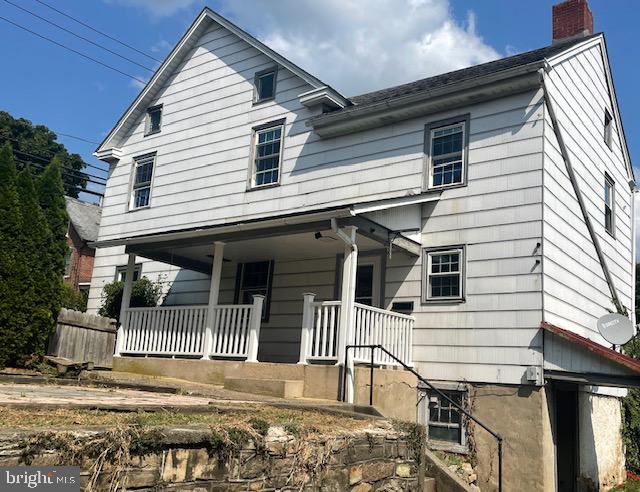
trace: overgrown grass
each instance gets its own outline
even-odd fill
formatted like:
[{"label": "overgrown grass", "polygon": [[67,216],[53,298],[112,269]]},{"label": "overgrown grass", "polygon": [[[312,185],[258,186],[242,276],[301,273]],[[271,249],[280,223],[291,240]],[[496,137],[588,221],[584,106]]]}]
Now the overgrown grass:
[{"label": "overgrown grass", "polygon": [[228,409],[212,407],[209,413],[189,413],[177,411],[135,412],[115,412],[100,410],[66,409],[25,409],[6,407],[0,407],[0,428],[67,428],[77,426],[102,426],[106,427],[131,426],[145,427],[199,425],[209,426],[216,425],[232,425],[245,424],[253,427],[261,433],[265,433],[268,426],[284,426],[287,430],[322,432],[357,430],[370,426],[373,421],[357,419],[307,410],[283,409],[266,405],[246,404],[241,408]]},{"label": "overgrown grass", "polygon": [[622,485],[613,489],[613,491],[618,492],[640,492],[640,481],[633,480],[629,480]]}]

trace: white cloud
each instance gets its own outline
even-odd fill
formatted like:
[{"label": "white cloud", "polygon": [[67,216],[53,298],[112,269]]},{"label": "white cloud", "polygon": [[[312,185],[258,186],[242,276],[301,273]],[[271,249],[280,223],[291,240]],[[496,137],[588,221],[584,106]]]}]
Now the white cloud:
[{"label": "white cloud", "polygon": [[352,95],[410,81],[488,61],[500,57],[499,53],[483,41],[476,31],[476,18],[472,11],[467,12],[466,22],[462,24],[455,20],[448,0],[287,0],[265,3],[260,0],[221,0],[223,15],[228,16],[242,28],[252,33],[276,51],[345,94]]},{"label": "white cloud", "polygon": [[148,78],[149,77],[138,75],[135,79],[131,79],[129,85],[133,88],[139,91],[143,89],[146,85]]},{"label": "white cloud", "polygon": [[173,15],[179,11],[189,7],[200,0],[103,0],[107,3],[115,3],[126,6],[140,8],[145,10],[152,15],[156,17],[164,17]]},{"label": "white cloud", "polygon": [[167,41],[163,39],[161,39],[161,40],[154,44],[150,49],[153,53],[166,53],[170,51],[173,47],[173,45]]}]

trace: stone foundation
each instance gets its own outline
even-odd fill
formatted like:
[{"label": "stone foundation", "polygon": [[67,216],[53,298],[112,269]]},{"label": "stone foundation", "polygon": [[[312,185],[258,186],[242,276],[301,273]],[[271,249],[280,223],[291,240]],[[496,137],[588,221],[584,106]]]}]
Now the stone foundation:
[{"label": "stone foundation", "polygon": [[130,446],[131,454],[125,462],[105,462],[100,473],[92,475],[96,458],[81,454],[81,458],[69,461],[68,448],[60,444],[67,439],[75,439],[74,446],[84,439],[100,442],[101,431],[105,436],[104,444],[100,444],[101,449],[113,444],[113,436],[104,431],[87,430],[70,433],[39,434],[37,438],[24,432],[4,433],[0,438],[0,466],[33,465],[80,465],[83,490],[92,478],[98,483],[90,489],[97,492],[109,490],[109,483],[115,476],[122,486],[129,490],[236,491],[310,490],[367,492],[371,490],[404,491],[422,491],[423,473],[416,459],[414,443],[401,431],[378,429],[325,437],[299,438],[280,427],[271,427],[261,439],[248,439],[234,450],[220,448],[219,434],[207,429],[152,429],[137,434],[139,442],[132,440]]}]

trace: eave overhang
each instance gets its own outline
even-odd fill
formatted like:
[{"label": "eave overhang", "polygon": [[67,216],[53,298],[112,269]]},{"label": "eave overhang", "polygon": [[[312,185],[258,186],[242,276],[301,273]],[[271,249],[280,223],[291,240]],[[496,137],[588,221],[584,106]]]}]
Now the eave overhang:
[{"label": "eave overhang", "polygon": [[542,61],[529,64],[456,83],[449,84],[436,89],[400,97],[362,106],[354,105],[336,112],[320,115],[310,119],[306,123],[321,137],[332,137],[390,124],[415,117],[497,98],[502,96],[524,92],[538,88],[541,84],[537,72],[542,65]]}]

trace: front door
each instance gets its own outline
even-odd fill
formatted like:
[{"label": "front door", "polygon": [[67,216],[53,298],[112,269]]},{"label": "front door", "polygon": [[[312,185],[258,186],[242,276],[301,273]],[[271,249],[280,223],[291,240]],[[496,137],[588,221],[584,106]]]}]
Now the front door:
[{"label": "front door", "polygon": [[556,412],[555,421],[557,472],[558,492],[575,492],[577,484],[578,452],[578,393],[576,387],[566,386],[558,386],[555,392],[555,408]]}]

